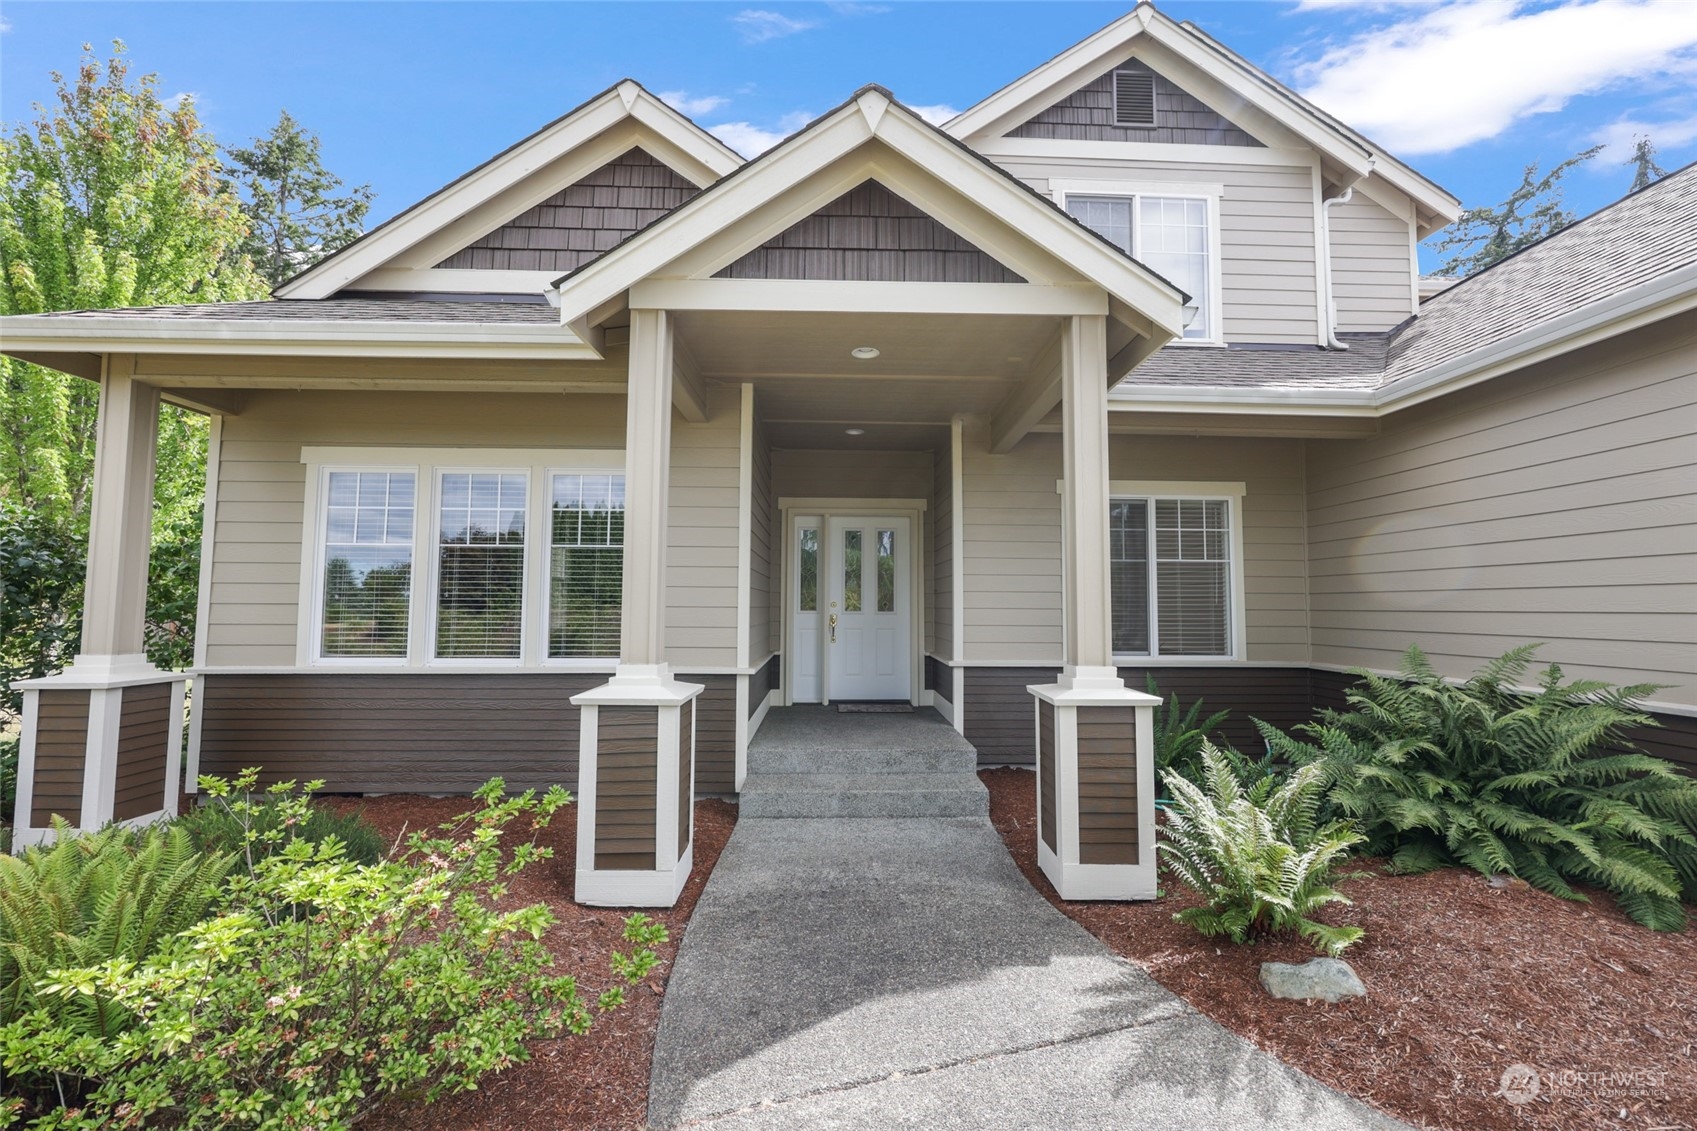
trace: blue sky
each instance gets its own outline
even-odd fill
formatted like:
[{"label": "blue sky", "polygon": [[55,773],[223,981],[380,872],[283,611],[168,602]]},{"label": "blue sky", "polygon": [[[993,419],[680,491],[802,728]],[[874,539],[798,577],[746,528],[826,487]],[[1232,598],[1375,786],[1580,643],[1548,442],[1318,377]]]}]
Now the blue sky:
[{"label": "blue sky", "polygon": [[[48,71],[74,72],[81,44],[126,40],[136,70],[158,72],[164,94],[193,93],[209,128],[226,144],[242,144],[269,127],[283,107],[323,137],[326,164],[351,183],[369,182],[377,192],[372,221],[384,219],[625,75],[661,92],[741,150],[756,150],[873,81],[935,117],[963,108],[1127,11],[1130,3],[906,3],[707,3],[88,3],[0,2],[0,118],[16,123],[51,94]],[[1510,0],[1214,2],[1171,0],[1162,9],[1200,26],[1474,205],[1500,201],[1529,161],[1550,164],[1597,140],[1611,147],[1569,181],[1568,204],[1587,213],[1626,190],[1631,135],[1648,131],[1669,170],[1697,159],[1697,3],[1692,0]]]}]

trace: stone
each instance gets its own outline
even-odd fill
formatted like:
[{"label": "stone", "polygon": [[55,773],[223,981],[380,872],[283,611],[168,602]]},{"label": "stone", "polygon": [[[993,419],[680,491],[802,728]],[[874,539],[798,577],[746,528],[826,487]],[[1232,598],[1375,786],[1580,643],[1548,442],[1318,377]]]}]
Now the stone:
[{"label": "stone", "polygon": [[1350,965],[1340,959],[1322,957],[1297,965],[1274,962],[1263,963],[1260,968],[1260,982],[1273,997],[1300,1000],[1319,1000],[1335,1003],[1345,998],[1366,996],[1366,988]]}]

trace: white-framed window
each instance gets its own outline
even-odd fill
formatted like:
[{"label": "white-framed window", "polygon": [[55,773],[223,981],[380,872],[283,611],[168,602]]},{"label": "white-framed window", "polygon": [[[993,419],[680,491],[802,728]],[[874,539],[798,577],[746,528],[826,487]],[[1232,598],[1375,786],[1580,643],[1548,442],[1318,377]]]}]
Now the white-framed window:
[{"label": "white-framed window", "polygon": [[1197,344],[1221,343],[1221,298],[1219,228],[1220,186],[1181,184],[1134,185],[1118,182],[1056,182],[1051,182],[1051,194],[1071,216],[1186,292],[1199,311],[1184,331],[1182,341]]},{"label": "white-framed window", "polygon": [[623,456],[613,451],[412,450],[305,448],[301,457],[309,467],[298,652],[302,666],[449,667],[606,667],[617,661],[621,620],[624,517]]},{"label": "white-framed window", "polygon": [[1113,488],[1108,517],[1112,648],[1117,657],[1148,659],[1242,659],[1244,630],[1241,513],[1242,484],[1114,484]]}]

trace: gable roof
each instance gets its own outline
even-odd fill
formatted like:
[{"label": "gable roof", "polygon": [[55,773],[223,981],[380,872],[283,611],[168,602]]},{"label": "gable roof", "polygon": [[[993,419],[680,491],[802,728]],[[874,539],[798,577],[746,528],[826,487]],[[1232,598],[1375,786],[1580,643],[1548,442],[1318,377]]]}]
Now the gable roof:
[{"label": "gable roof", "polygon": [[[624,79],[469,171],[276,288],[276,298],[324,299],[418,247],[424,251],[422,266],[432,266],[557,193],[618,154],[640,147],[700,188],[741,167],[742,157],[632,79]],[[454,227],[469,224],[473,226],[447,249],[428,249],[428,240]],[[596,153],[588,143],[624,125],[632,136],[613,141],[610,152]],[[581,150],[593,163],[568,175],[546,176]]]},{"label": "gable roof", "polygon": [[[1352,347],[1343,353],[1312,347],[1290,347],[1278,352],[1239,347],[1222,350],[1165,350],[1137,370],[1115,393],[1148,408],[1151,401],[1218,397],[1224,389],[1245,396],[1340,395],[1368,408],[1400,407],[1544,360],[1697,307],[1697,165],[1693,163],[1453,285],[1425,303],[1418,314],[1384,335],[1340,335]],[[1291,405],[1315,406],[1312,397],[1296,397]]]},{"label": "gable roof", "polygon": [[932,216],[945,216],[956,233],[1034,284],[1094,283],[1120,304],[1119,314],[1146,317],[1161,334],[1181,334],[1184,292],[1058,208],[1055,203],[917,115],[880,86],[869,86],[770,150],[598,258],[555,280],[562,320],[588,340],[594,313],[609,310],[630,287],[653,276],[707,278],[865,180],[873,179]]},{"label": "gable roof", "polygon": [[[1154,44],[1236,97],[1239,116],[1257,114],[1287,130],[1320,153],[1345,184],[1373,175],[1407,195],[1429,219],[1422,227],[1429,231],[1455,220],[1461,209],[1457,198],[1192,25],[1175,21],[1144,0],[1134,10],[995,92],[947,122],[943,129],[969,143],[1003,135],[1132,55],[1140,44]],[[1183,75],[1166,75],[1171,79],[1183,84]],[[1202,92],[1189,92],[1205,101]]]}]

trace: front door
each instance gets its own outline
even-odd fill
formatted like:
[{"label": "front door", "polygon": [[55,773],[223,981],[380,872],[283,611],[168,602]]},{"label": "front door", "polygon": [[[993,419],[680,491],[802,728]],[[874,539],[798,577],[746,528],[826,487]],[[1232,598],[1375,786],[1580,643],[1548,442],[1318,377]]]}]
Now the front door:
[{"label": "front door", "polygon": [[877,515],[797,519],[792,534],[795,572],[792,643],[793,702],[844,700],[909,700],[911,692],[912,633],[911,558],[914,548],[910,518]]}]

